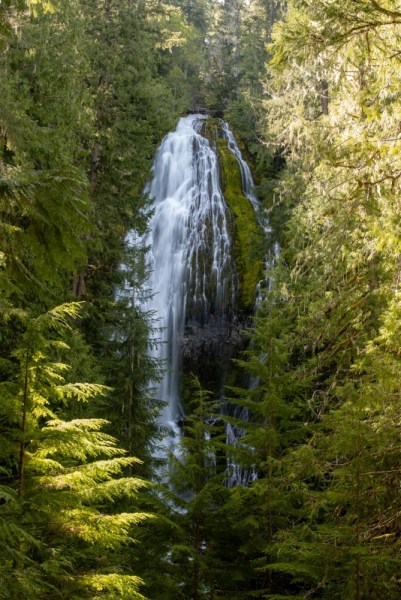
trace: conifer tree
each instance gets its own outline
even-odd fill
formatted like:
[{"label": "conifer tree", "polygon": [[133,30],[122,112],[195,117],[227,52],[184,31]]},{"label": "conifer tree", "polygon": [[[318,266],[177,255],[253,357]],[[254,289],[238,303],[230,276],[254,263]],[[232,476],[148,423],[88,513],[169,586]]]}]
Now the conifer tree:
[{"label": "conifer tree", "polygon": [[139,489],[147,485],[145,481],[132,477],[120,477],[126,468],[135,464],[137,459],[125,456],[112,437],[100,431],[107,422],[99,419],[63,419],[69,404],[75,402],[87,403],[93,396],[105,393],[104,387],[96,384],[66,382],[65,375],[68,371],[68,364],[54,359],[55,352],[68,351],[66,340],[72,321],[79,317],[79,304],[64,304],[36,317],[15,311],[8,316],[20,322],[21,332],[19,344],[3,367],[9,371],[8,381],[1,383],[1,530],[0,541],[2,552],[0,598],[96,597],[127,598],[141,597],[138,592],[139,578],[129,573],[121,573],[118,567],[113,571],[115,552],[131,539],[133,526],[149,516],[134,512],[120,513],[112,511],[112,502],[124,497],[135,498]]},{"label": "conifer tree", "polygon": [[218,404],[211,399],[211,394],[201,388],[198,380],[194,378],[192,386],[191,401],[192,413],[185,418],[183,435],[170,459],[169,469],[165,474],[165,479],[154,502],[159,519],[149,524],[149,532],[156,532],[148,537],[147,548],[152,548],[150,556],[140,571],[147,582],[145,592],[148,596],[166,600],[194,598],[237,598],[237,585],[244,580],[244,567],[238,556],[240,533],[237,527],[240,506],[238,496],[233,497],[227,482],[227,463],[225,449],[225,427]]},{"label": "conifer tree", "polygon": [[297,520],[288,518],[274,536],[266,566],[267,571],[286,574],[287,585],[266,597],[375,598],[385,589],[389,599],[396,596],[397,582],[389,573],[398,564],[391,527],[373,536],[373,528],[393,524],[395,506],[392,494],[390,456],[383,449],[384,431],[378,423],[386,422],[387,442],[392,448],[389,414],[394,414],[394,384],[391,373],[397,358],[392,355],[389,313],[393,331],[398,332],[397,297],[398,266],[395,249],[400,234],[394,217],[398,212],[399,165],[392,132],[400,109],[398,98],[391,90],[396,84],[399,58],[396,49],[400,34],[399,14],[394,2],[327,3],[318,1],[310,3],[290,2],[284,20],[274,28],[265,109],[268,116],[267,143],[282,148],[287,166],[279,184],[280,199],[290,216],[283,238],[283,256],[289,267],[289,275],[277,278],[275,285],[285,287],[293,301],[284,309],[291,320],[289,375],[302,389],[300,418],[307,423],[307,440],[290,443],[286,452],[287,469],[296,474],[303,456],[309,465],[300,488],[302,501]]},{"label": "conifer tree", "polygon": [[[155,419],[159,405],[148,388],[157,379],[159,367],[150,355],[148,344],[154,324],[153,317],[146,312],[143,300],[146,290],[145,248],[140,248],[140,241],[131,248],[126,234],[139,240],[145,232],[150,209],[143,188],[150,173],[151,162],[161,137],[174,125],[178,109],[168,84],[160,75],[165,63],[163,56],[181,42],[181,20],[179,11],[173,7],[150,3],[115,2],[97,3],[81,1],[89,47],[90,73],[90,87],[96,112],[95,133],[92,139],[89,170],[92,217],[95,227],[88,241],[89,251],[87,266],[74,277],[74,293],[90,301],[90,309],[83,325],[86,336],[106,374],[105,380],[114,390],[106,405],[99,407],[99,415],[112,417],[114,431],[126,448],[145,459],[146,468],[151,469],[151,449],[157,434]],[[129,288],[128,294],[121,292],[125,285]]]},{"label": "conifer tree", "polygon": [[90,106],[82,110],[85,99],[85,86],[79,74],[85,67],[82,24],[76,4],[72,1],[51,10],[36,2],[33,12],[12,13],[14,27],[4,39],[8,43],[0,58],[0,68],[4,84],[0,115],[2,146],[0,167],[2,184],[1,189],[2,218],[4,233],[2,251],[7,274],[21,291],[32,299],[40,297],[44,303],[52,295],[50,304],[64,300],[68,293],[70,274],[84,259],[85,251],[82,238],[88,227],[86,216],[88,205],[86,172],[81,160],[83,152],[81,145],[90,125]]}]

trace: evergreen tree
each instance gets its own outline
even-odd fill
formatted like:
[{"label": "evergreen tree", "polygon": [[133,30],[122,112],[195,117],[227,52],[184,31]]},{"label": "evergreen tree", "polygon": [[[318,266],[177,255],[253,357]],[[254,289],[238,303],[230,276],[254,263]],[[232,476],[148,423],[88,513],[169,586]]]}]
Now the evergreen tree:
[{"label": "evergreen tree", "polygon": [[[113,418],[113,433],[118,435],[124,447],[146,459],[146,470],[151,468],[151,451],[157,431],[155,421],[158,405],[148,388],[158,377],[159,367],[150,356],[148,342],[154,325],[152,316],[147,313],[141,300],[146,292],[145,248],[141,248],[139,243],[130,248],[126,237],[128,233],[140,239],[146,229],[149,212],[148,200],[142,192],[159,139],[171,128],[177,116],[174,97],[158,72],[163,68],[164,53],[181,43],[180,21],[176,9],[155,3],[110,2],[100,3],[82,2],[89,45],[89,56],[91,63],[91,89],[96,113],[95,126],[96,133],[92,140],[89,174],[91,190],[92,214],[95,230],[88,240],[88,266],[74,277],[74,293],[90,301],[90,309],[83,325],[86,337],[106,375],[105,382],[115,390],[97,414]],[[125,284],[130,288],[128,294],[118,292]]]},{"label": "evergreen tree", "polygon": [[280,146],[287,165],[278,187],[281,205],[272,206],[274,211],[286,211],[291,216],[284,231],[282,256],[289,266],[288,275],[277,273],[274,286],[290,294],[291,301],[284,309],[291,322],[288,344],[290,351],[289,376],[302,389],[300,423],[307,422],[307,440],[292,441],[286,448],[287,473],[297,473],[305,458],[307,468],[300,485],[301,508],[294,521],[289,514],[273,537],[265,567],[276,579],[286,573],[287,583],[266,597],[376,598],[385,590],[389,599],[397,596],[397,581],[389,574],[399,563],[392,542],[392,528],[374,535],[372,527],[393,523],[395,505],[390,476],[391,456],[381,449],[384,431],[379,424],[384,418],[390,442],[392,427],[387,419],[394,406],[389,313],[394,331],[398,331],[398,318],[395,311],[399,267],[395,249],[399,235],[395,216],[398,212],[398,159],[393,147],[394,118],[399,112],[399,97],[391,91],[397,79],[398,64],[399,16],[394,3],[361,2],[356,4],[289,2],[285,18],[274,27],[265,109],[268,122],[266,140],[274,152]]},{"label": "evergreen tree", "polygon": [[210,393],[202,389],[198,380],[194,377],[191,398],[192,413],[184,420],[184,432],[175,451],[171,456],[169,468],[165,475],[166,480],[160,487],[159,496],[153,500],[160,518],[148,526],[154,533],[154,543],[151,535],[147,544],[149,555],[145,560],[144,571],[139,571],[148,583],[144,591],[148,596],[165,600],[176,598],[188,599],[215,598],[238,598],[238,582],[243,582],[245,566],[241,562],[238,552],[240,533],[237,526],[239,512],[241,508],[239,495],[233,495],[227,483],[227,464],[225,448],[225,427],[218,404],[212,401]]},{"label": "evergreen tree", "polygon": [[81,109],[85,99],[85,88],[79,73],[85,66],[85,55],[78,53],[82,43],[82,28],[75,2],[70,2],[55,10],[47,11],[37,4],[34,13],[15,16],[15,30],[9,32],[7,38],[8,44],[0,59],[0,68],[4,84],[0,119],[2,135],[1,171],[2,185],[1,193],[3,230],[2,251],[7,276],[31,301],[39,297],[44,303],[51,296],[50,303],[64,300],[68,292],[70,272],[83,262],[85,254],[82,238],[88,227],[86,216],[88,205],[86,172],[80,159],[82,155],[81,141],[89,127],[90,115]]},{"label": "evergreen tree", "polygon": [[33,318],[26,313],[11,313],[10,317],[21,322],[20,342],[3,368],[9,371],[8,381],[1,383],[1,497],[1,541],[2,555],[0,596],[4,598],[95,597],[126,598],[141,597],[137,592],[140,578],[113,569],[113,554],[131,538],[131,528],[149,515],[138,513],[114,513],[111,503],[123,496],[133,498],[146,483],[134,477],[120,477],[124,470],[138,461],[117,448],[114,438],[100,431],[106,422],[98,419],[63,420],[70,402],[87,402],[95,395],[104,393],[104,387],[94,384],[68,383],[64,380],[69,364],[54,359],[54,353],[69,350],[65,340],[73,321],[79,316],[79,305],[67,303]]}]

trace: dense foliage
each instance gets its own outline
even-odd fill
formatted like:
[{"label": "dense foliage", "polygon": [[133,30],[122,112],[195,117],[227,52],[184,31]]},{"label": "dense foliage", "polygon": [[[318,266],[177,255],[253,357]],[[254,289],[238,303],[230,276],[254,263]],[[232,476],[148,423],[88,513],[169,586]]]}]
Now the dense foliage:
[{"label": "dense foliage", "polygon": [[[146,226],[146,204],[141,193],[156,147],[186,103],[171,85],[170,74],[174,69],[176,81],[185,79],[169,54],[178,46],[186,50],[186,26],[178,9],[156,3],[62,1],[1,2],[0,17],[2,98],[0,112],[1,150],[0,162],[1,396],[0,438],[1,516],[1,571],[0,594],[2,598],[106,597],[137,598],[141,581],[124,555],[133,545],[136,527],[146,516],[140,495],[151,469],[149,457],[157,437],[155,418],[157,404],[149,390],[149,381],[157,378],[158,368],[147,356],[148,335],[153,326],[152,317],[141,311],[134,294],[145,293],[146,275],[142,253],[125,247],[124,238],[129,229],[141,234]],[[78,308],[77,298],[85,302]]]},{"label": "dense foliage", "polygon": [[[263,430],[249,429],[248,443],[267,460],[266,522],[271,532],[260,547],[266,558],[259,564],[269,574],[264,598],[298,597],[335,598],[397,598],[399,594],[398,491],[395,478],[398,471],[398,409],[399,249],[399,147],[398,125],[400,102],[398,90],[400,14],[395,2],[289,2],[283,20],[274,26],[263,104],[265,141],[273,157],[278,148],[286,162],[277,182],[275,199],[270,201],[271,211],[287,215],[280,234],[282,244],[280,264],[272,271],[273,287],[258,319],[254,336],[255,347],[248,366],[260,379],[257,406],[250,405],[256,418],[262,412],[265,420]],[[275,347],[281,357],[277,367]],[[273,490],[275,503],[268,500]]]},{"label": "dense foliage", "polygon": [[[400,274],[400,72],[401,11],[396,0],[224,0],[154,0],[9,0],[0,3],[0,342],[0,599],[147,598],[162,600],[314,598],[328,600],[397,600],[400,594],[400,339],[401,335]],[[152,386],[163,370],[149,353],[149,339],[157,340],[157,322],[143,308],[148,273],[142,249],[135,242],[146,230],[151,207],[142,193],[158,143],[182,113],[202,108],[224,116],[243,141],[243,152],[253,165],[259,196],[271,224],[264,245],[268,279],[245,354],[238,361],[226,395],[238,410],[227,410],[194,380],[186,392],[193,412],[185,417],[181,449],[161,478],[156,450],[161,434],[156,419],[162,400],[154,398]],[[238,234],[247,250],[263,242],[244,227]],[[227,447],[225,435],[230,426],[244,432],[240,445]],[[229,470],[236,468],[248,473],[247,485],[233,485]],[[244,201],[231,191],[232,207]]]}]

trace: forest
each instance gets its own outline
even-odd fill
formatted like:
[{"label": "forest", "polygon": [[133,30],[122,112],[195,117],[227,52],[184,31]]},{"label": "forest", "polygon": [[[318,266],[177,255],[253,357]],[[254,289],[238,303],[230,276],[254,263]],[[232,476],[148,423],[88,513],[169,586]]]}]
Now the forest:
[{"label": "forest", "polygon": [[0,600],[398,600],[401,596],[401,5],[398,0],[0,0]]}]

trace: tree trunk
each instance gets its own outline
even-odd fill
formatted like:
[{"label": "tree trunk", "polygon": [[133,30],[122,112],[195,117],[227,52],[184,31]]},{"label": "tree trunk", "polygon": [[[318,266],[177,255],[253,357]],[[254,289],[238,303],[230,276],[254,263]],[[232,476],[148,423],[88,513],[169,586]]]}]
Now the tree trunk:
[{"label": "tree trunk", "polygon": [[25,368],[24,383],[22,415],[21,428],[21,437],[19,453],[18,470],[18,497],[21,498],[24,492],[25,458],[25,454],[26,442],[25,437],[28,406],[29,390],[29,362],[30,356],[27,350]]},{"label": "tree trunk", "polygon": [[328,115],[329,113],[329,91],[328,84],[327,80],[323,79],[321,82],[321,106],[323,115]]}]

